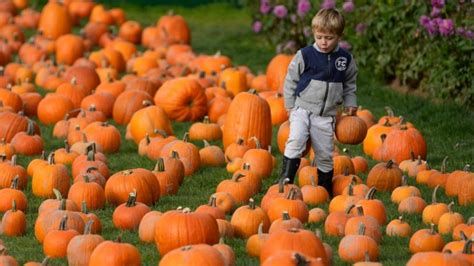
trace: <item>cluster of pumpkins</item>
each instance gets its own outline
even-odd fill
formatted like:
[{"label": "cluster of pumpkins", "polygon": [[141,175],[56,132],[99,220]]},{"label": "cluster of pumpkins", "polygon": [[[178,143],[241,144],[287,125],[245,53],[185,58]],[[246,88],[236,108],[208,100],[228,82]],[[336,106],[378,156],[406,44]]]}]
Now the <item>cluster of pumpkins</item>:
[{"label": "cluster of pumpkins", "polygon": [[[114,208],[112,222],[117,229],[137,231],[141,241],[155,244],[161,256],[161,265],[235,265],[235,255],[231,246],[218,241],[223,238],[238,237],[246,239],[248,256],[258,257],[263,265],[329,265],[332,260],[332,247],[322,241],[322,236],[303,228],[306,223],[324,223],[324,234],[341,237],[338,253],[341,260],[354,263],[379,260],[381,229],[388,221],[384,204],[373,196],[376,190],[390,192],[401,213],[419,213],[431,228],[418,231],[412,235],[410,226],[400,218],[388,223],[387,236],[411,237],[409,250],[415,254],[408,263],[414,265],[427,257],[451,264],[472,265],[474,259],[471,254],[474,225],[452,210],[452,206],[436,202],[436,191],[443,186],[448,196],[457,196],[459,204],[466,205],[474,201],[473,174],[468,168],[448,173],[430,168],[426,162],[426,144],[420,132],[411,124],[391,111],[377,121],[369,110],[360,108],[355,115],[338,114],[335,135],[338,142],[346,144],[362,144],[365,154],[380,162],[369,170],[366,159],[336,150],[334,154],[334,198],[330,200],[328,192],[317,184],[317,166],[314,162],[314,152],[308,147],[309,159],[303,159],[298,174],[298,186],[281,182],[268,188],[258,207],[253,197],[263,189],[262,181],[271,176],[277,161],[270,147],[273,127],[278,125],[277,148],[283,152],[289,129],[288,118],[281,93],[287,66],[293,56],[280,54],[271,59],[265,74],[254,75],[247,66],[233,66],[231,59],[219,53],[212,55],[196,54],[190,45],[191,33],[184,18],[171,13],[161,16],[154,25],[145,27],[136,21],[127,20],[125,11],[119,8],[110,9],[88,0],[51,0],[39,11],[29,8],[26,0],[2,0],[0,4],[0,105],[0,210],[3,214],[0,226],[1,234],[13,237],[25,234],[28,199],[24,191],[31,181],[31,195],[42,199],[33,229],[47,259],[66,258],[71,265],[138,265],[142,263],[139,250],[132,244],[103,239],[101,219],[91,211],[102,209],[108,204]],[[220,182],[210,200],[193,211],[182,207],[162,213],[151,208],[163,196],[176,194],[185,177],[192,175],[202,167],[225,167],[232,177]],[[108,162],[120,149],[124,137],[135,143],[139,154],[157,162],[154,169],[135,168],[111,172]],[[420,183],[435,188],[432,204],[427,205],[417,188],[404,183],[403,172]],[[173,135],[172,121],[194,121],[182,140]],[[46,154],[43,147],[50,138],[63,139],[65,146]],[[17,265],[14,258],[7,255],[4,243],[0,242],[0,265]],[[37,156],[27,166],[17,165],[17,156]],[[43,136],[34,116],[41,124],[53,127],[52,136]],[[453,234],[454,241],[445,245],[440,234]],[[329,201],[329,209],[309,208]],[[84,22],[79,34],[72,33],[72,28]],[[366,184],[356,175],[368,172]],[[204,141],[204,148],[199,148],[190,141]],[[26,38],[25,29],[35,30],[31,37]],[[127,127],[123,137],[116,125]],[[223,147],[209,144],[221,141]],[[438,225],[439,234],[432,226]]]}]

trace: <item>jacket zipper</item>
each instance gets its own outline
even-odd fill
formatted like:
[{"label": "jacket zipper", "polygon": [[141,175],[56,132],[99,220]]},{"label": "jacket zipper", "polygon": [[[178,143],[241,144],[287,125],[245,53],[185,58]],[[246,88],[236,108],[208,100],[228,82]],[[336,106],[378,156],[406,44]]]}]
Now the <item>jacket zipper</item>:
[{"label": "jacket zipper", "polygon": [[323,100],[323,104],[319,114],[319,116],[322,116],[323,113],[325,108],[325,104],[328,96],[329,87],[329,83],[331,75],[330,54],[328,54],[328,79],[326,83],[326,87],[324,96]]}]

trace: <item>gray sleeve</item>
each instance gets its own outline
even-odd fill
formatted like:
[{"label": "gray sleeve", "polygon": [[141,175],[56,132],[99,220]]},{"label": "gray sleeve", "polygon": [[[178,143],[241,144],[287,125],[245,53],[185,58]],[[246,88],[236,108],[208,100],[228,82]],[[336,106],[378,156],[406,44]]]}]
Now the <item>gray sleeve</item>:
[{"label": "gray sleeve", "polygon": [[285,108],[288,110],[293,108],[295,103],[296,98],[295,91],[301,75],[304,70],[304,62],[301,51],[298,51],[290,63],[288,67],[287,73],[284,84],[283,91],[284,98],[285,104]]},{"label": "gray sleeve", "polygon": [[357,103],[356,90],[357,89],[356,82],[358,70],[355,61],[353,57],[348,67],[345,74],[345,79],[343,89],[343,94],[344,106],[347,107],[357,107]]}]

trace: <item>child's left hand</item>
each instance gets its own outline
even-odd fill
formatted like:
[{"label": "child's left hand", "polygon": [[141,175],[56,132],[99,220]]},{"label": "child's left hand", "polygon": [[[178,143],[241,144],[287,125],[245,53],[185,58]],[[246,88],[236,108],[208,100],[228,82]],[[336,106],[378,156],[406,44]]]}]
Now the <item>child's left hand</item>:
[{"label": "child's left hand", "polygon": [[357,111],[358,108],[356,107],[345,107],[344,112],[351,116],[355,115]]}]

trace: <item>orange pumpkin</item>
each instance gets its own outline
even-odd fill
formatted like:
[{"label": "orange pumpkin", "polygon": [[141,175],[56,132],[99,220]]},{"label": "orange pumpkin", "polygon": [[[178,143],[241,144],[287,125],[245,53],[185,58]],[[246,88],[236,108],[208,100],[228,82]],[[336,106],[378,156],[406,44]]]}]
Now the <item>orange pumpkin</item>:
[{"label": "orange pumpkin", "polygon": [[285,76],[286,78],[287,69],[294,55],[278,54],[272,58],[267,67],[266,73],[267,85],[269,89],[276,91],[283,92],[283,87]]}]

